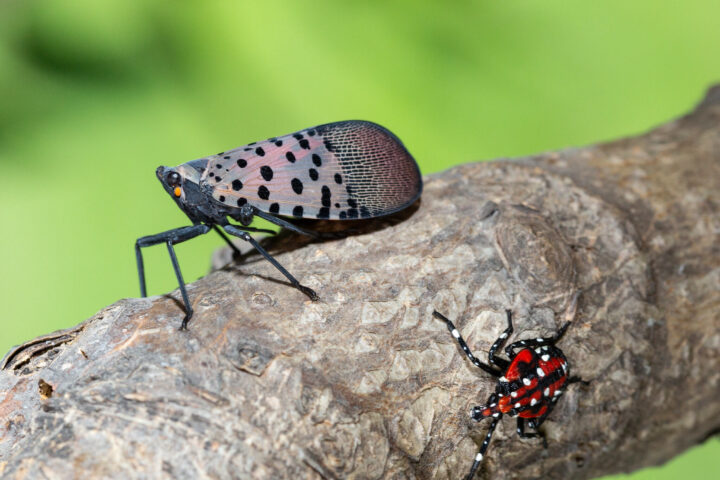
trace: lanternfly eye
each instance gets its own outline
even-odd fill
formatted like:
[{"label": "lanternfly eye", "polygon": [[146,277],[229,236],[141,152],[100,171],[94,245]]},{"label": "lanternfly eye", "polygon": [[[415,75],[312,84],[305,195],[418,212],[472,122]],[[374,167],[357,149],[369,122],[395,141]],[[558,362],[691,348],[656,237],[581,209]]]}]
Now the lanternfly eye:
[{"label": "lanternfly eye", "polygon": [[173,172],[168,173],[167,177],[166,175],[166,180],[169,186],[173,187],[177,187],[180,186],[181,182],[181,178],[179,174],[178,173],[173,171]]}]

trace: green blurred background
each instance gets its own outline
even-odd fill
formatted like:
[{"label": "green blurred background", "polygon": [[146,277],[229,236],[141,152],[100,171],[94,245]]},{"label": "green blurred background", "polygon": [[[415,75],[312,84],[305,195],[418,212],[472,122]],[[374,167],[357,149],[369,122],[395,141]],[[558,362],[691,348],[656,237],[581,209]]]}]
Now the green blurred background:
[{"label": "green blurred background", "polygon": [[[688,111],[720,76],[720,3],[716,0],[672,2],[643,1],[566,2],[555,0],[422,2],[415,0],[318,1],[6,0],[0,3],[0,244],[2,326],[0,353],[33,336],[73,325],[120,298],[139,295],[132,244],[136,238],[189,223],[155,179],[154,170],[159,164],[174,165],[212,153],[328,121],[365,118],[389,127],[406,143],[426,174],[469,161],[526,154],[607,140],[642,132]],[[720,478],[720,441],[713,440],[658,469],[648,469],[625,479]],[[178,247],[180,261],[189,282],[207,272],[211,250],[222,244],[218,236],[208,235]],[[150,294],[160,294],[176,287],[165,248],[153,248],[146,253]]]}]

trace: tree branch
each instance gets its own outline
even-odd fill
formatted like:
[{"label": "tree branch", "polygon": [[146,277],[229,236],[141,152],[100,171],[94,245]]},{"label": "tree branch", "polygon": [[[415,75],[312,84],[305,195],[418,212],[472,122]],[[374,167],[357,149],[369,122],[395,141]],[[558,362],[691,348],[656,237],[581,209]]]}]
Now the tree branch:
[{"label": "tree branch", "polygon": [[693,113],[642,136],[598,146],[554,152],[516,160],[463,165],[428,177],[420,207],[398,219],[359,224],[366,232],[338,240],[310,243],[299,236],[285,235],[267,242],[283,265],[322,297],[315,304],[286,284],[272,266],[251,254],[240,264],[229,263],[188,287],[195,314],[186,333],[177,330],[183,315],[177,290],[168,296],[121,300],[74,328],[37,339],[7,353],[0,376],[0,468],[3,478],[458,478],[466,473],[488,426],[469,420],[470,407],[483,403],[494,388],[494,380],[468,363],[442,323],[430,316],[435,308],[451,318],[477,353],[485,352],[505,326],[504,308],[514,309],[516,339],[551,334],[559,328],[572,296],[581,289],[575,321],[560,343],[575,374],[592,381],[589,386],[572,385],[544,424],[550,447],[544,451],[539,441],[517,439],[514,421],[503,419],[478,478],[587,478],[661,463],[720,429],[720,332],[717,314],[720,310],[720,87],[716,87]]}]

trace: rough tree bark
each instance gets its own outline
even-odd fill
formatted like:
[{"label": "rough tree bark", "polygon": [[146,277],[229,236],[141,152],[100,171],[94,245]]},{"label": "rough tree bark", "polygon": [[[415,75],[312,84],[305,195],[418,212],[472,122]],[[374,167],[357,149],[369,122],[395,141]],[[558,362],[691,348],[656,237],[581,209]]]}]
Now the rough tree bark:
[{"label": "rough tree bark", "polygon": [[470,407],[483,403],[494,387],[493,379],[469,364],[442,323],[430,317],[434,308],[454,319],[474,350],[484,352],[505,326],[504,308],[515,310],[517,339],[555,332],[574,292],[581,289],[576,320],[561,343],[575,373],[592,384],[571,386],[543,427],[550,443],[546,451],[538,441],[517,439],[512,419],[500,423],[479,478],[589,478],[661,463],[720,429],[720,290],[720,88],[714,88],[694,113],[637,138],[508,161],[468,164],[428,177],[421,204],[398,220],[365,223],[366,232],[339,240],[313,243],[288,234],[267,242],[290,271],[322,296],[315,304],[287,285],[271,265],[250,254],[239,264],[230,262],[188,287],[196,313],[186,333],[176,330],[183,315],[178,294],[118,301],[76,327],[37,339],[7,353],[0,376],[0,472],[4,478],[459,478],[465,473],[488,426],[469,420]]}]

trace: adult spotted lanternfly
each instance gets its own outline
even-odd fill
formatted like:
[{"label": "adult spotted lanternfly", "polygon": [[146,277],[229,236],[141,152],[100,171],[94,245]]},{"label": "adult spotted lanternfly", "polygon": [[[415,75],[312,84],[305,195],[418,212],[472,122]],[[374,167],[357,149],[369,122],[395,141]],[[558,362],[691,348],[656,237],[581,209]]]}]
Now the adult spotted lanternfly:
[{"label": "adult spotted lanternfly", "polygon": [[496,356],[495,352],[504,345],[507,339],[513,332],[511,310],[506,310],[508,326],[491,347],[488,356],[489,362],[498,368],[482,363],[473,355],[457,329],[451,321],[437,311],[432,312],[434,316],[444,321],[451,333],[472,363],[498,379],[495,391],[483,406],[476,406],[472,409],[471,418],[478,421],[488,417],[492,419],[488,432],[477,454],[466,479],[470,480],[475,474],[485,454],[494,431],[501,417],[505,414],[517,417],[517,434],[523,438],[541,437],[545,446],[547,446],[544,435],[540,432],[534,433],[525,432],[525,419],[529,419],[528,424],[530,428],[537,429],[549,415],[562,392],[565,384],[583,381],[576,377],[569,377],[569,365],[562,351],[554,344],[561,339],[571,322],[566,322],[555,336],[548,338],[539,338],[514,342],[504,349],[510,361]]},{"label": "adult spotted lanternfly", "polygon": [[[238,251],[223,231],[247,241],[278,269],[293,285],[313,300],[318,297],[312,289],[302,285],[247,233],[262,231],[249,226],[255,215],[300,234],[318,237],[318,233],[304,229],[281,217],[340,220],[364,219],[388,215],[404,209],[418,200],[422,190],[422,180],[417,164],[398,138],[381,126],[367,121],[346,121],[322,125],[195,160],[175,167],[158,167],[156,174],[166,190],[194,224],[138,239],[135,246],[142,297],[147,296],[141,247],[163,243],[167,245],[186,310],[180,329],[185,329],[193,313],[173,246],[214,229],[238,255]],[[238,221],[241,225],[230,224],[228,218]]]}]

